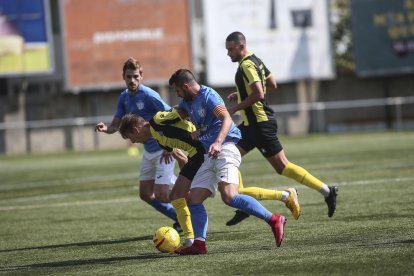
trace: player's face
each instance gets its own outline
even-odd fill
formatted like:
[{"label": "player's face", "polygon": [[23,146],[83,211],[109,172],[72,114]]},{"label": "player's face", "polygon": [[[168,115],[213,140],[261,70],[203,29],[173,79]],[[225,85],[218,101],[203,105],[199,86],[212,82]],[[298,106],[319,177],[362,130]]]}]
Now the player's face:
[{"label": "player's face", "polygon": [[240,43],[233,41],[226,41],[226,43],[227,55],[231,58],[232,62],[236,62],[240,61],[242,57],[241,54],[242,46]]},{"label": "player's face", "polygon": [[142,79],[142,75],[140,74],[139,70],[134,70],[128,69],[125,71],[125,75],[124,73],[123,78],[127,87],[130,92],[136,92]]},{"label": "player's face", "polygon": [[131,139],[129,140],[133,143],[143,143],[146,141],[145,137],[143,137],[140,127],[134,127],[131,131],[126,134],[124,138],[127,139]]},{"label": "player's face", "polygon": [[189,92],[187,85],[179,86],[174,83],[172,86],[176,93],[178,97],[179,97],[186,101],[191,101],[193,99],[193,95]]}]

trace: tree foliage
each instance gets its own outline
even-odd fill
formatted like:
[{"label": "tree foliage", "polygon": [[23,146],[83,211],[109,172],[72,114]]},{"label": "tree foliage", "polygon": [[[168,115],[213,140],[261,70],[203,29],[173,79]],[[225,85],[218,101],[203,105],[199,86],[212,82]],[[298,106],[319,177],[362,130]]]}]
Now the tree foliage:
[{"label": "tree foliage", "polygon": [[346,73],[353,72],[355,68],[353,53],[352,33],[351,28],[351,0],[337,0],[331,2],[332,6],[331,7],[333,18],[333,38],[335,54],[335,60],[336,68],[338,73]]}]

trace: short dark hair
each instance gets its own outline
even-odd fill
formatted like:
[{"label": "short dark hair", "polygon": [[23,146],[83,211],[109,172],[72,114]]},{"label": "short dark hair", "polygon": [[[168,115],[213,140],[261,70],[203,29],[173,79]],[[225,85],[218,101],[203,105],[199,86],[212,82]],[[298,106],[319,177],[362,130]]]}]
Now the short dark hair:
[{"label": "short dark hair", "polygon": [[126,135],[132,131],[133,127],[141,127],[146,122],[145,119],[139,116],[129,113],[125,115],[121,119],[119,128],[118,130],[122,137],[125,139],[127,138]]},{"label": "short dark hair", "polygon": [[171,86],[174,84],[178,85],[182,85],[185,83],[189,83],[195,81],[196,81],[194,74],[189,70],[187,69],[179,69],[170,77],[169,81],[169,85]]},{"label": "short dark hair", "polygon": [[227,36],[226,41],[229,42],[227,41],[232,41],[240,43],[241,42],[246,43],[246,39],[243,33],[236,31],[234,32],[233,32]]},{"label": "short dark hair", "polygon": [[123,75],[125,75],[126,70],[130,69],[131,70],[138,70],[141,76],[143,72],[143,68],[139,61],[132,57],[130,57],[124,62],[123,69]]}]

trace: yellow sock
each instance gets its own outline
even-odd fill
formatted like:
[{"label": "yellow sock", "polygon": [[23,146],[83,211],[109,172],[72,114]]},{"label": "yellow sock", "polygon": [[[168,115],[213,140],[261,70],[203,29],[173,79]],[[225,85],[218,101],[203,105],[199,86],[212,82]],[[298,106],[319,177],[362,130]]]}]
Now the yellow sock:
[{"label": "yellow sock", "polygon": [[319,192],[323,186],[323,182],[318,179],[309,173],[308,171],[301,167],[289,162],[286,166],[282,172],[282,175],[290,178],[296,180],[296,181],[305,185],[310,188],[315,190]]},{"label": "yellow sock", "polygon": [[242,176],[240,170],[238,171],[239,179],[239,186],[238,193],[248,195],[258,200],[281,200],[282,196],[282,192],[276,190],[272,190],[256,187],[250,187],[244,188]]},{"label": "yellow sock", "polygon": [[280,191],[267,189],[256,187],[248,187],[244,188],[239,188],[238,193],[248,195],[258,200],[281,200],[282,196],[282,192]]},{"label": "yellow sock", "polygon": [[185,198],[181,198],[171,201],[171,203],[174,207],[176,211],[178,221],[183,230],[183,232],[185,239],[194,239],[194,233],[191,221],[191,217],[189,209],[186,202]]},{"label": "yellow sock", "polygon": [[242,176],[240,170],[238,170],[239,184],[239,190],[244,187],[243,185],[243,181]]}]

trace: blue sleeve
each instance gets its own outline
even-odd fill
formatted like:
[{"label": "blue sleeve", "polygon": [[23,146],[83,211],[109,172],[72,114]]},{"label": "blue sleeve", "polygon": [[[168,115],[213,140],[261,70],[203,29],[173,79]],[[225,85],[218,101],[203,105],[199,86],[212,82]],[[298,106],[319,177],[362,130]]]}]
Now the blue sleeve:
[{"label": "blue sleeve", "polygon": [[145,90],[145,102],[150,103],[150,105],[153,110],[154,114],[159,111],[167,111],[171,109],[171,108],[168,104],[164,102],[159,93],[152,89],[148,87],[145,87],[144,92]]},{"label": "blue sleeve", "polygon": [[188,113],[185,105],[183,101],[181,100],[178,105],[176,109],[179,110],[184,111]]},{"label": "blue sleeve", "polygon": [[213,90],[208,96],[206,100],[206,103],[207,109],[212,111],[214,110],[216,106],[221,105],[225,105],[223,100],[219,94]]},{"label": "blue sleeve", "polygon": [[163,101],[159,94],[155,94],[155,96],[151,97],[153,105],[156,111],[167,111],[171,109],[171,108],[168,104]]}]

